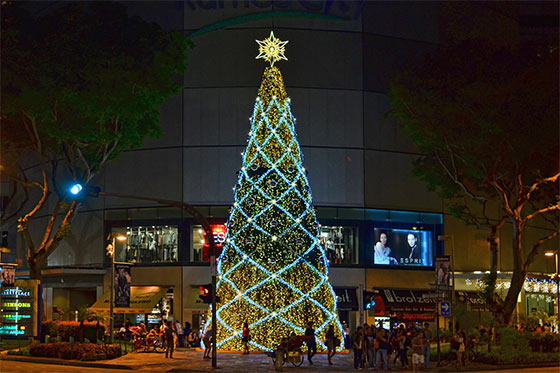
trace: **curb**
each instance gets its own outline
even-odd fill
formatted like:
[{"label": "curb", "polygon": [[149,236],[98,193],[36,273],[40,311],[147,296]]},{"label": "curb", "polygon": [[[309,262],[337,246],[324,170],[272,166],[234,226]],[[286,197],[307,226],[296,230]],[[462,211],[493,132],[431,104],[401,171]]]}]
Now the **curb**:
[{"label": "curb", "polygon": [[47,358],[33,357],[14,355],[10,355],[3,353],[0,356],[0,361],[4,360],[9,361],[16,361],[33,363],[48,364],[57,365],[76,366],[98,368],[112,369],[133,370],[138,369],[133,367],[125,365],[119,364],[106,363],[88,362],[84,362],[76,360],[67,360],[51,358]]}]

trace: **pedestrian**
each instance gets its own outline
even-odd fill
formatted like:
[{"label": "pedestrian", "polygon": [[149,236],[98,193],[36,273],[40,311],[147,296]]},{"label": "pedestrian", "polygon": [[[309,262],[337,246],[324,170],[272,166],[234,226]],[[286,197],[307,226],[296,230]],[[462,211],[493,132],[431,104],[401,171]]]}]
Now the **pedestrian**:
[{"label": "pedestrian", "polygon": [[336,337],[334,331],[334,327],[333,325],[329,325],[329,327],[327,331],[325,336],[326,338],[325,343],[327,347],[328,362],[330,366],[331,364],[332,366],[332,358],[334,355],[336,351]]},{"label": "pedestrian", "polygon": [[172,358],[173,353],[174,349],[174,338],[175,336],[174,325],[171,321],[167,321],[167,323],[164,332],[166,347],[165,357],[168,358]]},{"label": "pedestrian", "polygon": [[177,334],[178,342],[178,347],[184,347],[183,340],[184,335],[184,331],[182,327],[182,324],[177,320],[175,323],[175,329]]},{"label": "pedestrian", "polygon": [[212,348],[211,344],[213,337],[213,331],[211,325],[206,331],[204,334],[202,339],[204,344],[205,348],[203,359],[211,359],[210,355],[211,349]]},{"label": "pedestrian", "polygon": [[308,322],[307,328],[305,331],[305,336],[310,337],[310,339],[306,342],[307,348],[308,360],[310,365],[312,365],[312,358],[316,353],[316,346],[315,331],[313,328],[313,322]]},{"label": "pedestrian", "polygon": [[364,341],[363,343],[363,329],[360,325],[354,334],[351,339],[354,356],[354,369],[361,370],[363,362],[362,356],[363,348]]},{"label": "pedestrian", "polygon": [[424,362],[424,358],[423,351],[424,351],[423,332],[421,331],[416,331],[412,340],[412,360],[413,372],[417,372],[421,366]]},{"label": "pedestrian", "polygon": [[369,368],[372,369],[374,368],[375,360],[375,340],[374,327],[372,327],[368,326],[365,331],[366,358]]},{"label": "pedestrian", "polygon": [[185,346],[188,347],[189,347],[188,339],[191,332],[191,324],[187,321],[185,321],[183,331],[185,342]]},{"label": "pedestrian", "polygon": [[384,371],[389,370],[388,364],[387,355],[389,349],[389,345],[387,335],[387,331],[382,328],[378,332],[376,337],[378,344],[378,348],[376,352],[376,370],[379,370],[381,362],[384,364]]},{"label": "pedestrian", "polygon": [[463,358],[463,357],[465,350],[465,340],[464,340],[462,332],[459,331],[455,336],[454,339],[454,346],[453,346],[456,352],[457,360],[456,365],[456,369],[459,370],[464,367]]},{"label": "pedestrian", "polygon": [[350,335],[350,330],[345,320],[342,321],[342,326],[344,334],[344,346],[346,349],[350,349],[351,348]]},{"label": "pedestrian", "polygon": [[429,323],[425,322],[424,325],[423,331],[425,339],[424,352],[424,369],[427,370],[429,365],[430,359],[431,347],[430,343],[432,342],[433,337],[432,332],[430,328]]},{"label": "pedestrian", "polygon": [[244,349],[243,354],[249,354],[248,342],[250,341],[250,336],[248,323],[246,322],[244,322],[242,332],[242,341]]},{"label": "pedestrian", "polygon": [[408,337],[407,332],[404,327],[399,329],[399,334],[397,338],[398,348],[398,354],[401,361],[401,365],[402,369],[408,369],[407,347],[407,343]]}]

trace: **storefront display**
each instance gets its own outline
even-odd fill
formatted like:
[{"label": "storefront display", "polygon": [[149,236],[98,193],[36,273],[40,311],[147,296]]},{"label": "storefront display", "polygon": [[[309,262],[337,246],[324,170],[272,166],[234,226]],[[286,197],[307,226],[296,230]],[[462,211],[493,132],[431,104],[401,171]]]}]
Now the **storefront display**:
[{"label": "storefront display", "polygon": [[[116,257],[114,261],[136,263],[151,263],[174,262],[178,261],[178,226],[140,226],[136,227],[126,227],[127,242],[123,245],[116,244]],[[114,228],[113,233],[120,233],[122,229]]]},{"label": "storefront display", "polygon": [[358,264],[358,240],[357,227],[327,226],[321,226],[320,242],[326,253],[330,265],[353,264]]},{"label": "storefront display", "polygon": [[[190,262],[200,262],[209,261],[209,252],[208,254],[209,244],[205,242],[205,238],[204,231],[201,225],[193,225],[191,228]],[[211,227],[215,246],[217,250],[216,257],[220,255],[223,244],[225,242],[227,229],[225,224],[211,224],[210,227]]]},{"label": "storefront display", "polygon": [[388,229],[374,228],[374,234],[375,244],[371,253],[372,263],[376,265],[417,266],[433,266],[433,235],[432,231],[412,229]]}]

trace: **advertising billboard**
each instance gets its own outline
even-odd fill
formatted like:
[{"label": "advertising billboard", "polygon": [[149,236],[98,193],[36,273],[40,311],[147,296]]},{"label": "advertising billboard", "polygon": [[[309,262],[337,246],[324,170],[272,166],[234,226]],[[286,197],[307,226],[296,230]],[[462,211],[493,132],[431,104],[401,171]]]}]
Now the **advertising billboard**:
[{"label": "advertising billboard", "polygon": [[394,229],[374,228],[374,246],[372,252],[372,260],[373,264],[378,265],[416,267],[429,267],[433,266],[433,257],[434,253],[433,232],[425,230],[401,229]]}]

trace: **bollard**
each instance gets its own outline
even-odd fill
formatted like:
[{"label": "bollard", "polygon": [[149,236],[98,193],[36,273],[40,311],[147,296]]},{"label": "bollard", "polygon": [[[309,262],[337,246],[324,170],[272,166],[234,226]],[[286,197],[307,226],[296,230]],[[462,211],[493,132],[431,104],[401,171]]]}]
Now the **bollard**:
[{"label": "bollard", "polygon": [[274,351],[275,357],[275,370],[277,371],[281,371],[283,370],[283,366],[284,360],[283,362],[284,356],[284,352],[282,349],[278,349]]},{"label": "bollard", "polygon": [[57,336],[57,342],[61,342],[62,341],[62,337],[61,336]]},{"label": "bollard", "polygon": [[47,344],[50,342],[50,335],[45,335],[45,339],[44,343]]},{"label": "bollard", "polygon": [[73,353],[74,341],[74,337],[72,336],[69,337],[70,349],[71,347],[70,355],[70,359],[73,359]]}]

